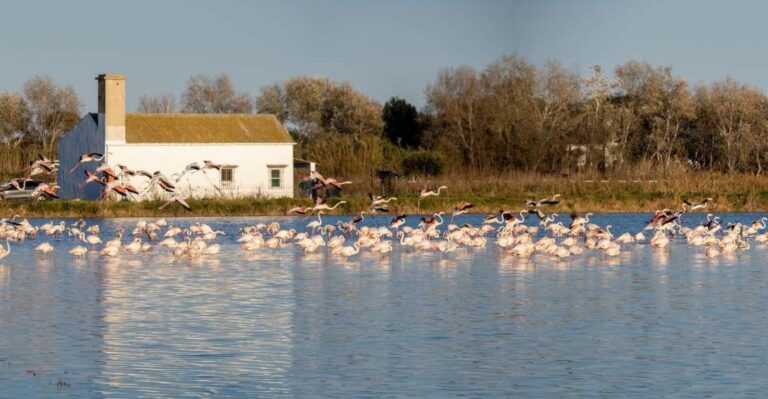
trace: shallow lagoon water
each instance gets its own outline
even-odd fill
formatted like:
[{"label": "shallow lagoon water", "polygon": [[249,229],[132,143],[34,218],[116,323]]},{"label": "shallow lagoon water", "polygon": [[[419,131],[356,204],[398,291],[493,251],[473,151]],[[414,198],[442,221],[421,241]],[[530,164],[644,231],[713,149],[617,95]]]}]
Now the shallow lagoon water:
[{"label": "shallow lagoon water", "polygon": [[[563,262],[539,255],[528,261],[504,254],[491,244],[485,249],[463,249],[451,254],[409,251],[398,246],[386,256],[364,252],[347,260],[322,252],[306,255],[294,247],[243,252],[234,241],[240,227],[274,218],[197,219],[169,219],[170,224],[183,225],[200,220],[229,234],[219,239],[223,252],[195,260],[175,259],[164,249],[107,260],[94,252],[78,261],[65,252],[76,244],[69,239],[53,242],[56,252],[44,255],[32,250],[42,239],[14,245],[11,256],[0,261],[0,398],[289,397],[436,398],[459,397],[688,397],[760,395],[768,389],[768,312],[768,248],[753,243],[752,249],[729,257],[705,258],[704,250],[675,242],[665,249],[631,244],[615,259],[595,251]],[[596,223],[613,225],[615,233],[639,231],[648,215],[623,214],[594,216]],[[100,225],[108,238],[116,225],[133,226],[135,219],[87,220]],[[752,222],[756,214],[724,214],[724,221]],[[284,227],[303,226],[307,221],[282,217]],[[692,226],[705,218],[700,214],[686,216],[685,223]],[[465,216],[459,221],[479,223],[481,216]],[[383,217],[369,223],[387,223]]]}]

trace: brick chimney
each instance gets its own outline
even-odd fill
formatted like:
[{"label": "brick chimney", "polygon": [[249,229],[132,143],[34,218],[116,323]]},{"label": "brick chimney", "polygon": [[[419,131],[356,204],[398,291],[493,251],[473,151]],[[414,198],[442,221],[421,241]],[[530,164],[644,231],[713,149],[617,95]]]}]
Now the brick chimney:
[{"label": "brick chimney", "polygon": [[96,77],[98,84],[98,114],[104,114],[105,128],[105,141],[107,144],[112,143],[125,143],[125,117],[126,113],[125,90],[125,86],[126,76],[122,74],[101,74]]}]

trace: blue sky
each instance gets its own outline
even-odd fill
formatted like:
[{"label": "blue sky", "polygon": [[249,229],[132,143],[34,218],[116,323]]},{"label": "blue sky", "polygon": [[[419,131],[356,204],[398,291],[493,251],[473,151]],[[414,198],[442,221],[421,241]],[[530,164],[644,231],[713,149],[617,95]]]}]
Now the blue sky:
[{"label": "blue sky", "polygon": [[731,76],[763,89],[768,86],[768,55],[763,49],[768,26],[764,21],[768,7],[758,2],[654,1],[273,1],[80,1],[28,1],[4,4],[0,16],[0,90],[16,90],[33,74],[44,74],[78,89],[87,111],[96,108],[95,75],[106,71],[128,74],[128,109],[134,109],[141,94],[181,93],[189,75],[228,72],[239,89],[256,93],[261,86],[299,75],[320,76],[351,81],[358,89],[382,102],[396,94],[422,106],[424,89],[440,68],[467,65],[482,67],[504,54],[518,54],[538,64],[550,58],[586,71],[589,65],[600,64],[610,68],[631,58],[674,67],[676,72],[695,84]]},{"label": "blue sky", "polygon": [[768,36],[768,26],[765,22],[768,11],[768,3],[753,1],[708,1],[681,0],[669,1],[648,0],[644,1],[547,1],[515,3],[510,23],[513,51],[537,63],[550,59],[560,60],[563,65],[579,67],[583,75],[589,65],[598,64],[611,68],[630,59],[645,61],[655,65],[671,65],[675,72],[693,84],[707,83],[730,76],[764,90],[768,85],[768,55],[764,39]]},{"label": "blue sky", "polygon": [[0,90],[16,90],[33,74],[51,75],[57,82],[75,86],[87,110],[94,110],[96,101],[96,85],[93,79],[99,72],[127,73],[128,108],[133,111],[141,94],[181,93],[189,76],[200,73],[208,74],[229,73],[238,88],[256,94],[261,86],[299,75],[321,76],[350,81],[360,90],[381,102],[396,94],[422,105],[424,88],[440,68],[461,65],[483,66],[503,54],[513,52],[510,22],[515,4],[501,1],[402,1],[390,2],[368,1],[285,1],[263,2],[245,1],[72,1],[31,1],[4,3],[0,17]]}]

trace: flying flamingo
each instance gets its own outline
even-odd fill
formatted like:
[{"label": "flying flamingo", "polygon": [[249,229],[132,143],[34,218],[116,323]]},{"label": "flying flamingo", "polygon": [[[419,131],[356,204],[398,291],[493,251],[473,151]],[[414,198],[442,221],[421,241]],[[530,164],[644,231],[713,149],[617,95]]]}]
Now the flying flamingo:
[{"label": "flying flamingo", "polygon": [[474,205],[468,202],[464,202],[454,208],[454,211],[451,218],[451,222],[452,222],[454,217],[459,215],[468,213],[469,209],[473,208],[475,206]]},{"label": "flying flamingo", "polygon": [[543,205],[555,205],[559,203],[559,199],[558,198],[562,196],[559,194],[555,194],[551,199],[547,198],[536,201],[530,199],[525,201],[525,205],[530,208],[537,209]]},{"label": "flying flamingo", "polygon": [[174,203],[177,203],[187,210],[191,212],[191,208],[184,198],[179,194],[175,193],[168,201],[157,210],[161,210],[170,205]]},{"label": "flying flamingo", "polygon": [[384,198],[386,197],[373,195],[374,194],[370,193],[368,194],[370,201],[371,199],[371,207],[384,204],[397,199],[396,197]]},{"label": "flying flamingo", "polygon": [[301,207],[295,207],[288,210],[287,213],[290,214],[292,213],[298,215],[307,215],[314,208],[310,207],[305,208]]},{"label": "flying flamingo", "polygon": [[82,188],[92,182],[102,182],[103,178],[87,170],[84,171],[84,172],[86,176],[86,180],[77,186],[80,188]]},{"label": "flying flamingo", "polygon": [[698,203],[690,201],[686,199],[683,199],[683,203],[682,206],[684,210],[684,211],[689,212],[695,211],[699,209],[704,209],[707,207],[708,203],[713,201],[713,199],[711,198],[707,198],[701,202]]},{"label": "flying flamingo", "polygon": [[94,152],[92,153],[82,154],[79,158],[77,163],[69,171],[69,173],[73,173],[80,165],[93,161],[101,161],[104,157],[104,155],[100,153]]},{"label": "flying flamingo", "polygon": [[312,209],[313,212],[322,211],[326,211],[333,210],[339,206],[346,203],[346,201],[340,201],[336,203],[333,207],[330,207],[325,200],[320,197],[318,197],[315,205]]},{"label": "flying flamingo", "polygon": [[397,214],[392,220],[390,224],[390,228],[395,229],[397,229],[405,223],[405,218],[408,216],[404,214]]},{"label": "flying flamingo", "polygon": [[447,187],[445,186],[440,186],[437,190],[437,191],[425,188],[420,191],[420,194],[417,203],[417,210],[421,211],[420,210],[420,201],[430,196],[438,196],[440,193],[442,189],[447,189]]},{"label": "flying flamingo", "polygon": [[38,203],[41,197],[48,199],[59,198],[55,191],[60,188],[58,185],[51,186],[46,183],[42,183],[36,187],[32,194],[32,197],[35,198],[34,204]]},{"label": "flying flamingo", "polygon": [[340,182],[334,178],[324,178],[320,173],[315,172],[315,177],[319,180],[320,184],[314,186],[313,189],[316,189],[322,187],[332,186],[338,189],[338,190],[342,190],[342,185],[352,184],[352,181],[348,181]]},{"label": "flying flamingo", "polygon": [[350,220],[350,223],[354,225],[355,225],[363,221],[364,221],[364,216],[367,212],[366,211],[362,211],[359,215],[357,215]]}]

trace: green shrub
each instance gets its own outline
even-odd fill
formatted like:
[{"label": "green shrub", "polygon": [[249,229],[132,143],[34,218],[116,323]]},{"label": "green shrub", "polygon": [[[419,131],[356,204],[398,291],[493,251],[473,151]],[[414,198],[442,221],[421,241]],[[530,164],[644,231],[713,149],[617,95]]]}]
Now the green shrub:
[{"label": "green shrub", "polygon": [[443,172],[444,166],[444,161],[441,155],[439,154],[427,151],[417,151],[406,154],[402,160],[402,166],[403,174],[408,175],[423,175],[438,176]]}]

